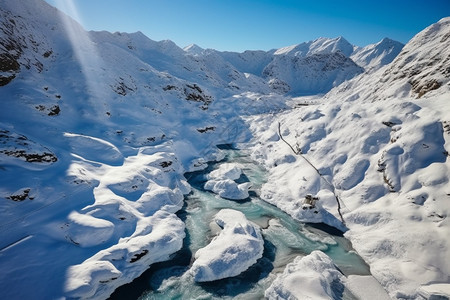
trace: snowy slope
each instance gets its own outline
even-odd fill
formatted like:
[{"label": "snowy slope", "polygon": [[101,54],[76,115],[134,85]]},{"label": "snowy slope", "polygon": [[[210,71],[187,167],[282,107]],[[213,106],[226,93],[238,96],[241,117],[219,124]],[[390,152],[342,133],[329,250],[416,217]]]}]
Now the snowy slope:
[{"label": "snowy slope", "polygon": [[[309,94],[326,93],[332,88],[364,71],[374,71],[391,62],[402,49],[403,44],[388,39],[384,39],[378,43],[361,48],[356,47],[352,45],[342,37],[335,38],[322,38],[270,51],[246,51],[242,53],[230,52],[221,52],[209,49],[208,53],[215,52],[239,71],[251,74],[265,78],[272,89],[281,94],[288,93],[295,96]],[[206,53],[203,49],[190,45],[185,50],[189,53],[198,57]]]},{"label": "snowy slope", "polygon": [[234,66],[240,71],[246,73],[250,73],[257,76],[261,76],[264,68],[266,66],[272,61],[273,57],[273,51],[254,51],[248,50],[241,53],[231,52],[218,52],[225,60],[229,62]]},{"label": "snowy slope", "polygon": [[[262,197],[286,211],[299,220],[321,220],[333,225],[341,219],[336,198],[338,196],[343,221],[349,230],[346,234],[355,248],[371,266],[371,272],[387,290],[392,298],[418,299],[420,291],[434,288],[441,289],[439,283],[448,291],[449,261],[450,254],[449,189],[450,168],[448,155],[449,149],[450,90],[448,73],[450,18],[445,18],[416,35],[392,63],[374,73],[361,75],[335,88],[323,98],[307,99],[306,103],[315,103],[272,116],[263,115],[251,117],[252,129],[255,136],[254,157],[270,169],[269,181],[263,188]],[[319,196],[316,214],[302,208],[307,194]],[[278,136],[279,124],[282,137],[298,152],[294,152]],[[293,105],[304,102],[300,99],[293,100]]]},{"label": "snowy slope", "polygon": [[[449,128],[448,100],[449,19],[445,19],[417,35],[391,64],[370,74],[363,74],[343,83],[364,70],[350,59],[354,48],[342,38],[318,40],[274,51],[220,52],[193,46],[183,50],[170,41],[154,41],[139,33],[87,32],[77,23],[40,0],[0,1],[0,94],[0,220],[0,289],[4,298],[18,299],[74,297],[100,299],[108,297],[115,288],[135,278],[155,262],[166,260],[182,246],[185,225],[176,213],[183,205],[183,195],[191,191],[183,173],[206,167],[205,161],[221,158],[217,144],[248,141],[254,135],[253,157],[269,169],[269,182],[263,187],[262,197],[303,221],[324,222],[343,229],[333,191],[342,201],[342,213],[355,247],[371,265],[373,273],[394,298],[417,297],[419,286],[435,281],[448,283],[449,227],[447,219]],[[290,110],[288,105],[305,104],[297,99],[290,100],[284,93],[325,92],[343,82],[324,97],[307,102],[316,104]],[[386,63],[384,46],[357,56],[369,66]],[[278,137],[278,121],[284,138],[300,148],[305,157],[316,166],[322,177],[300,156],[293,153]],[[320,196],[316,210],[303,210],[302,201],[308,193]],[[433,284],[422,287],[422,293],[432,294]]]},{"label": "snowy slope", "polygon": [[400,52],[404,45],[401,43],[387,38],[383,38],[380,42],[360,48],[356,49],[350,56],[352,60],[367,71],[373,71],[378,69],[388,64],[394,60]]},{"label": "snowy slope", "polygon": [[444,18],[439,22],[432,25],[416,35],[402,50],[392,63],[376,72],[373,76],[361,76],[342,85],[329,93],[326,97],[333,97],[338,94],[350,100],[353,99],[363,98],[371,101],[388,99],[396,97],[411,97],[416,98],[436,96],[446,94],[449,89],[449,76],[448,63],[450,59],[449,54],[447,49],[450,44],[450,40],[446,29],[449,23],[448,18]]},{"label": "snowy slope", "polygon": [[275,51],[274,55],[284,55],[302,57],[310,56],[316,54],[328,54],[337,52],[341,52],[343,54],[348,57],[353,53],[354,48],[355,47],[342,37],[338,37],[333,39],[321,37],[313,41],[306,42],[299,44],[281,48]]},{"label": "snowy slope", "polygon": [[334,39],[322,38],[307,42],[278,49],[274,53],[274,59],[263,69],[263,76],[268,79],[273,89],[283,92],[288,92],[292,95],[308,95],[326,93],[332,88],[349,79],[363,72],[363,69],[355,64],[349,57],[353,51],[354,47],[342,37],[339,37]]},{"label": "snowy slope", "polygon": [[364,69],[355,64],[352,60],[340,52],[333,52],[331,53],[319,53],[306,56],[288,55],[276,55],[270,64],[266,66],[263,72],[263,76],[269,80],[276,80],[278,86],[281,81],[288,87],[287,90],[291,95],[308,95],[326,93],[332,88],[349,79],[363,72]]},{"label": "snowy slope", "polygon": [[199,46],[195,44],[191,44],[183,48],[184,51],[191,55],[197,56],[195,55],[201,55],[202,53],[205,49],[204,49]]},{"label": "snowy slope", "polygon": [[84,31],[80,25],[40,0],[13,1],[1,0],[0,5],[2,29],[0,38],[2,61],[2,76],[0,120],[0,194],[2,199],[0,232],[1,236],[0,254],[2,297],[27,299],[36,298],[46,299],[62,297],[105,298],[117,287],[140,275],[150,264],[167,259],[183,245],[184,223],[174,214],[183,206],[183,197],[190,189],[183,175],[186,171],[205,167],[205,161],[216,158],[219,150],[214,145],[236,140],[238,135],[249,136],[236,112],[246,114],[252,110],[267,111],[285,107],[279,96],[257,94],[270,90],[262,79],[256,79],[238,71],[215,55],[195,59],[191,57],[170,41],[154,42],[140,33],[131,34]]}]

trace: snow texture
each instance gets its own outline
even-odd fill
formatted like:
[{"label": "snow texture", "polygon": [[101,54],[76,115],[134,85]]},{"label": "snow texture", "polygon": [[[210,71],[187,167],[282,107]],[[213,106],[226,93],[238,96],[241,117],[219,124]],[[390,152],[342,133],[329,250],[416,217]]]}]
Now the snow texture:
[{"label": "snow texture", "polygon": [[243,171],[235,164],[221,164],[218,170],[214,170],[207,175],[208,180],[205,184],[204,189],[212,191],[220,196],[220,197],[232,200],[241,200],[245,199],[249,197],[248,191],[252,184],[248,182],[239,184],[234,181],[239,179]]},{"label": "snow texture", "polygon": [[[448,202],[450,170],[448,162],[450,112],[448,107],[449,89],[449,78],[444,67],[450,56],[449,47],[450,18],[444,18],[439,23],[431,25],[412,39],[393,62],[377,71],[357,77],[335,88],[323,97],[295,98],[292,104],[296,109],[272,116],[266,115],[248,117],[254,137],[253,158],[264,164],[269,171],[268,183],[263,186],[261,194],[262,198],[279,207],[302,222],[315,220],[301,209],[306,194],[317,195],[320,199],[315,221],[327,223],[334,226],[330,221],[341,220],[335,195],[339,198],[340,209],[347,229],[345,236],[351,240],[354,247],[370,266],[373,275],[394,299],[419,298],[418,288],[429,283],[448,284],[450,248],[448,215],[450,210]],[[278,123],[281,123],[281,135],[292,145],[302,151],[297,156],[278,136]],[[421,83],[436,81],[438,85],[426,85],[417,93],[415,80]]]},{"label": "snow texture", "polygon": [[[449,179],[450,125],[449,96],[450,18],[445,18],[420,32],[395,56],[401,45],[386,39],[377,44],[361,48],[354,47],[342,38],[325,38],[271,51],[220,52],[195,46],[182,49],[169,40],[153,41],[140,32],[133,33],[87,32],[78,23],[41,0],[0,1],[0,87],[2,98],[0,106],[0,289],[6,299],[45,299],[64,298],[105,299],[118,287],[136,278],[153,263],[167,260],[182,247],[185,236],[184,223],[176,214],[183,206],[184,195],[191,192],[184,173],[207,168],[207,162],[222,158],[218,144],[241,143],[252,151],[252,157],[268,170],[268,182],[261,188],[261,197],[302,222],[324,222],[342,230],[358,252],[370,265],[372,273],[393,298],[439,297],[441,286],[445,291],[450,271]],[[220,213],[215,221],[224,228],[211,244],[198,253],[191,271],[202,281],[234,276],[255,263],[262,253],[262,238],[258,228],[234,213]],[[222,197],[240,199],[248,197],[248,184],[238,184],[239,165],[211,172],[207,185]],[[303,210],[303,202],[307,194],[319,197],[314,209]],[[211,257],[208,248],[230,253],[228,263],[221,257]],[[294,152],[278,136],[278,122],[284,139],[300,151]],[[337,195],[339,200],[344,225],[338,212]]]},{"label": "snow texture", "polygon": [[307,256],[303,257],[296,257],[293,262],[289,263],[282,274],[278,275],[269,288],[265,291],[265,297],[269,299],[341,299],[344,287],[345,278],[335,266],[332,261],[327,255],[320,251],[316,250]]},{"label": "snow texture", "polygon": [[195,254],[195,260],[189,272],[193,275],[195,281],[200,282],[212,281],[230,277],[236,276],[246,270],[262,257],[264,242],[260,230],[260,228],[248,221],[243,213],[230,209],[223,209],[215,216],[214,220],[222,229],[218,235],[205,247],[198,250]]}]

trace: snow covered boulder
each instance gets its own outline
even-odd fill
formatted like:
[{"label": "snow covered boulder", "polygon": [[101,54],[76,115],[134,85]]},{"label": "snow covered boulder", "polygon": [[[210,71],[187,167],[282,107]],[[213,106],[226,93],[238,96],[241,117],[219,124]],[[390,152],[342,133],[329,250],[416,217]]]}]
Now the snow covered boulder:
[{"label": "snow covered boulder", "polygon": [[255,225],[247,220],[243,213],[230,209],[222,209],[215,217],[215,221],[223,230],[213,239],[210,244],[203,248],[198,250],[195,255],[195,261],[190,270],[196,282],[206,282],[236,276],[245,271],[254,264],[262,257],[264,246],[264,242],[259,228]]},{"label": "snow covered boulder", "polygon": [[234,181],[239,179],[242,173],[241,168],[237,164],[227,163],[225,164],[221,164],[219,168],[211,172],[207,175],[207,179],[209,179],[205,184],[204,189],[212,191],[220,196],[220,197],[233,200],[242,200],[249,197],[248,189],[252,186],[250,182],[239,184]]},{"label": "snow covered boulder", "polygon": [[241,176],[242,172],[241,168],[236,164],[230,163],[223,163],[225,164],[221,164],[219,168],[210,172],[207,177],[209,179],[226,179],[237,180]]},{"label": "snow covered boulder", "polygon": [[278,275],[272,284],[265,292],[265,297],[271,299],[340,299],[340,294],[343,291],[345,278],[336,268],[332,261],[327,255],[320,251],[313,251],[310,255],[303,257],[296,257],[294,261],[288,264],[282,274]]},{"label": "snow covered boulder", "polygon": [[181,249],[185,235],[185,224],[173,213],[160,210],[150,217],[139,217],[136,226],[135,232],[129,237],[122,238],[115,244],[98,252],[78,265],[70,266],[67,271],[67,275],[64,287],[65,297],[72,299],[105,299],[112,294],[115,289],[120,286],[130,282],[142,274],[151,265],[155,263],[168,260],[174,253]]},{"label": "snow covered boulder", "polygon": [[248,189],[251,187],[251,183],[247,182],[247,183],[238,184],[234,181],[230,179],[224,179],[222,180],[211,180],[207,181],[204,187],[207,191],[208,190],[212,191],[220,196],[220,197],[233,200],[241,200],[245,199],[249,197]]}]

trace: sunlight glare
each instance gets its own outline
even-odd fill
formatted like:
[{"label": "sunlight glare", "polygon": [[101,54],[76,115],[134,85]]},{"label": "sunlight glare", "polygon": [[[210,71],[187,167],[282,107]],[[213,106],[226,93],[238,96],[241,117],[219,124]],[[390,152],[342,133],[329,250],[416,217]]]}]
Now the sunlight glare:
[{"label": "sunlight glare", "polygon": [[[82,74],[86,82],[86,86],[92,98],[99,98],[101,95],[98,82],[100,78],[100,73],[102,62],[95,43],[91,40],[89,34],[81,25],[65,14],[61,12],[60,17],[64,25],[64,28],[68,36],[76,59],[80,65]],[[64,1],[58,1],[57,6],[60,10],[70,12],[69,14],[73,16],[75,20],[82,22],[75,4],[73,0],[66,0]]]}]

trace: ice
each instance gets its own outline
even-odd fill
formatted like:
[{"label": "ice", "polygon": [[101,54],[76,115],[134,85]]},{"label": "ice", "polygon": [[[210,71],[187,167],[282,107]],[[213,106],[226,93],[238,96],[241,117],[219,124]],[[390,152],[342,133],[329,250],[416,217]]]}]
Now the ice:
[{"label": "ice", "polygon": [[264,242],[259,228],[247,220],[241,212],[230,209],[224,209],[218,212],[213,220],[222,228],[221,232],[205,247],[198,250],[195,254],[195,260],[189,272],[193,275],[195,281],[202,282],[213,281],[229,277],[237,276],[254,264],[258,259],[262,257]]}]

